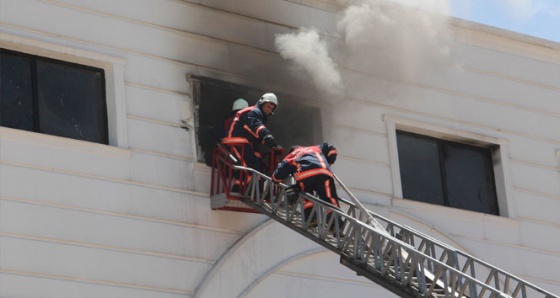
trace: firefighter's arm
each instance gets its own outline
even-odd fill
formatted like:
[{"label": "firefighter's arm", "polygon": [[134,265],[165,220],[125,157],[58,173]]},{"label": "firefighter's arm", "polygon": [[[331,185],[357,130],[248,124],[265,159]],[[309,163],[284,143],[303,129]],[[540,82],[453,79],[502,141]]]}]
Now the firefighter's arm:
[{"label": "firefighter's arm", "polygon": [[292,174],[296,171],[296,167],[290,164],[285,160],[284,160],[279,163],[277,168],[272,175],[272,178],[274,182],[278,183],[282,181],[287,178],[290,174]]},{"label": "firefighter's arm", "polygon": [[245,128],[247,130],[256,138],[262,142],[266,146],[271,148],[273,147],[277,147],[277,144],[269,129],[265,126],[262,120],[260,115],[256,112],[251,111],[247,116],[248,124]]}]

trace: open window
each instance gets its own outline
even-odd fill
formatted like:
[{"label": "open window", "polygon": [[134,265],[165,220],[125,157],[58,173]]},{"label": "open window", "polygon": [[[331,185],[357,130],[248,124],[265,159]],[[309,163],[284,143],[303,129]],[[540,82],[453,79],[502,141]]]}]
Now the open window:
[{"label": "open window", "polygon": [[514,210],[508,200],[511,186],[508,178],[507,141],[479,134],[424,123],[396,117],[386,116],[390,141],[395,196],[405,199],[494,215],[509,217],[514,217]]},{"label": "open window", "polygon": [[269,117],[267,125],[279,145],[285,148],[289,148],[294,145],[300,145],[304,146],[317,144],[322,142],[321,114],[319,108],[302,102],[274,90],[262,90],[209,78],[194,76],[190,76],[188,80],[192,83],[195,109],[195,118],[197,138],[198,161],[211,165],[211,156],[217,140],[212,136],[212,129],[231,115],[233,101],[239,98],[245,99],[250,105],[254,105],[265,92],[274,92],[278,97],[279,105],[273,116]]}]

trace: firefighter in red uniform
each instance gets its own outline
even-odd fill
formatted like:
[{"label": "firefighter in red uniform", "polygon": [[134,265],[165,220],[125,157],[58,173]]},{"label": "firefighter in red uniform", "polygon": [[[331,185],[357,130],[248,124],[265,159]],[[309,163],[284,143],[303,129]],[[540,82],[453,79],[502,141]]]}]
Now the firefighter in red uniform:
[{"label": "firefighter in red uniform", "polygon": [[233,102],[232,108],[231,115],[222,122],[214,127],[212,131],[212,134],[215,140],[219,143],[221,143],[226,134],[230,127],[234,119],[237,112],[248,107],[249,106],[247,101],[241,98],[239,98]]},{"label": "firefighter in red uniform", "polygon": [[[333,174],[330,167],[336,161],[337,153],[336,148],[326,143],[320,145],[305,147],[294,147],[288,155],[279,164],[272,176],[273,182],[280,182],[292,174],[295,179],[298,190],[311,194],[315,192],[320,199],[333,205],[339,207],[339,199],[337,195]],[[313,202],[308,200],[304,200],[304,212],[307,219],[313,207]],[[333,229],[334,223],[331,227]]]},{"label": "firefighter in red uniform", "polygon": [[[258,143],[263,144],[270,148],[277,147],[277,143],[271,133],[266,126],[268,118],[278,106],[278,101],[276,95],[272,93],[265,93],[259,100],[255,106],[248,107],[237,112],[229,128],[226,132],[226,136],[222,139],[222,143],[232,150],[232,154],[242,161],[242,164],[261,172],[263,168],[259,153],[254,149]],[[243,148],[243,156],[241,156],[241,152],[237,149],[239,146]]]}]

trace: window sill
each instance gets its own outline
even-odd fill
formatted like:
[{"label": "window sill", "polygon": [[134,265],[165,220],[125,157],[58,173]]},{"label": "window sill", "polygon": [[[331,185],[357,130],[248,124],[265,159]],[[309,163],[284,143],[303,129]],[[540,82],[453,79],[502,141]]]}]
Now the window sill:
[{"label": "window sill", "polygon": [[392,206],[401,210],[413,210],[415,213],[430,214],[456,219],[457,221],[470,222],[487,222],[500,223],[505,225],[518,224],[515,220],[506,217],[478,212],[432,204],[401,198],[394,197],[392,201]]},{"label": "window sill", "polygon": [[6,139],[14,140],[34,145],[52,147],[63,150],[71,150],[95,154],[113,158],[125,159],[129,159],[131,155],[131,150],[102,144],[73,139],[38,133],[4,127],[0,127],[0,143],[1,145],[1,140]]}]

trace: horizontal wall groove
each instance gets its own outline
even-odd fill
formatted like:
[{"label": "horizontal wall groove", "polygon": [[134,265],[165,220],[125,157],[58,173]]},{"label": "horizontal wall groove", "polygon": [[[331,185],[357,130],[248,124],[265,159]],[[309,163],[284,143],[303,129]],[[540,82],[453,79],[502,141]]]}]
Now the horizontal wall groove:
[{"label": "horizontal wall groove", "polygon": [[540,169],[548,171],[560,173],[560,170],[557,168],[559,167],[553,166],[545,165],[533,162],[521,160],[520,159],[510,158],[510,160],[512,163],[513,164],[518,164]]},{"label": "horizontal wall groove", "polygon": [[560,145],[560,139],[555,139],[544,137],[538,137],[533,135],[510,130],[493,127],[465,121],[462,121],[445,117],[416,111],[417,110],[405,109],[401,107],[384,104],[373,102],[358,98],[346,96],[343,100],[347,100],[367,105],[386,109],[392,112],[404,112],[408,114],[427,118],[428,119],[435,119],[458,125],[473,127],[490,131],[497,132],[504,134],[509,134],[520,137],[537,141],[554,145]]},{"label": "horizontal wall groove", "polygon": [[[253,45],[248,45],[237,41],[220,38],[213,36],[205,35],[195,32],[193,32],[178,28],[165,26],[135,19],[112,14],[68,4],[53,0],[39,0],[42,2],[56,6],[97,15],[142,26],[149,27],[166,31],[183,36],[187,36],[199,39],[220,43],[234,44],[247,46],[269,53],[276,53],[267,49]],[[233,15],[259,21],[265,24],[273,24],[292,29],[297,29],[297,27],[292,27],[287,25],[271,22],[266,20],[248,16],[233,12],[219,9],[201,4],[190,4],[191,6],[195,6],[215,11],[222,12],[228,15]],[[177,2],[186,5],[190,5],[185,2]]]},{"label": "horizontal wall groove", "polygon": [[367,164],[369,165],[387,168],[390,168],[390,164],[388,163],[387,163],[359,158],[346,155],[340,155],[339,153],[338,158],[340,160],[346,160],[363,164]]},{"label": "horizontal wall groove", "polygon": [[105,286],[109,286],[151,291],[164,293],[184,295],[188,296],[192,296],[192,291],[187,291],[176,289],[168,289],[149,286],[145,286],[126,283],[122,283],[102,280],[97,280],[66,276],[49,274],[37,272],[25,271],[18,270],[14,269],[0,267],[0,273],[3,274],[15,275],[38,278],[46,279],[50,279],[71,282],[85,283],[89,284]]},{"label": "horizontal wall groove", "polygon": [[255,17],[250,15],[243,14],[222,9],[202,4],[202,1],[193,1],[195,2],[188,0],[172,0],[178,2],[183,3],[187,2],[197,6],[203,7],[214,11],[225,12],[223,13],[234,15],[254,20],[260,21],[264,23],[271,24],[295,30],[299,29],[299,27],[292,26],[285,24],[274,22],[260,18]]},{"label": "horizontal wall groove", "polygon": [[137,255],[141,255],[153,257],[200,263],[212,265],[215,263],[215,260],[176,255],[147,251],[124,248],[83,242],[60,239],[27,235],[5,232],[0,232],[0,237],[4,237],[34,241],[73,246],[104,250]]},{"label": "horizontal wall groove", "polygon": [[4,139],[11,140],[23,143],[45,147],[60,149],[69,150],[102,156],[109,158],[115,158],[123,160],[129,160],[132,152],[127,148],[122,148],[114,146],[75,139],[40,133],[36,132],[6,127],[0,127],[0,141]]},{"label": "horizontal wall groove", "polygon": [[[180,65],[191,66],[219,73],[239,79],[245,82],[251,82],[255,81],[255,78],[233,72],[222,68],[218,68],[207,65],[176,59],[164,57],[142,52],[134,51],[127,48],[121,48],[103,44],[93,43],[85,40],[64,36],[56,35],[46,31],[42,31],[0,22],[0,27],[5,27],[42,36],[43,38],[48,37],[54,40],[61,40],[78,44],[86,45],[98,49],[104,49],[151,59],[168,63]],[[185,93],[185,92],[173,90],[171,92]],[[50,42],[57,43],[55,41]],[[274,55],[279,57],[277,54]]]},{"label": "horizontal wall groove", "polygon": [[346,124],[339,123],[335,123],[331,126],[333,126],[333,128],[338,128],[347,130],[356,131],[363,134],[366,134],[378,137],[382,137],[386,139],[387,139],[387,133],[382,133],[370,130],[365,129],[363,128],[353,127]]},{"label": "horizontal wall groove", "polygon": [[113,217],[123,218],[140,221],[157,223],[194,229],[240,236],[245,234],[242,232],[235,231],[218,228],[214,228],[197,224],[191,224],[179,221],[160,219],[123,213],[99,210],[99,209],[86,208],[61,204],[44,202],[8,196],[0,196],[0,201],[7,201],[52,208],[69,210],[93,214],[103,215]]},{"label": "horizontal wall groove", "polygon": [[[357,187],[351,186],[346,185],[346,186],[349,190],[357,192],[366,193],[378,196],[382,196],[388,198],[392,198],[393,196],[393,194],[376,191],[369,189],[365,189]],[[346,196],[346,193],[342,190],[338,190],[339,197],[344,197]],[[352,200],[350,198],[345,198],[350,201]],[[340,195],[344,193],[345,195]]]},{"label": "horizontal wall groove", "polygon": [[552,199],[560,200],[560,195],[555,194],[551,194],[528,189],[520,187],[518,187],[514,185],[513,188],[516,191],[521,192],[527,194],[534,195],[545,198]]},{"label": "horizontal wall groove", "polygon": [[4,165],[17,167],[24,168],[41,171],[54,173],[91,179],[127,185],[142,187],[167,191],[178,193],[193,195],[202,199],[206,199],[209,197],[209,193],[205,193],[184,189],[170,187],[136,181],[97,175],[89,174],[66,170],[56,169],[48,167],[37,166],[29,164],[14,162],[9,161],[0,159],[0,165]]},{"label": "horizontal wall groove", "polygon": [[174,95],[178,95],[187,97],[192,98],[192,94],[188,92],[184,92],[171,90],[153,86],[146,85],[144,84],[127,81],[125,81],[125,86],[135,87],[138,88],[147,90],[156,91],[162,93],[170,94]]},{"label": "horizontal wall groove", "polygon": [[131,114],[127,114],[127,118],[130,119],[138,120],[140,121],[147,122],[164,126],[175,127],[177,128],[184,129],[180,126],[184,125],[182,123],[165,121],[160,120],[150,117],[137,115]]},{"label": "horizontal wall groove", "polygon": [[560,195],[549,193],[543,192],[536,190],[532,189],[528,189],[524,187],[516,186],[518,185],[513,184],[512,189],[515,191],[523,192],[524,193],[534,195],[540,197],[552,199],[559,199],[560,201]]},{"label": "horizontal wall groove", "polygon": [[129,147],[129,148],[132,152],[136,152],[136,153],[148,155],[161,157],[164,158],[177,160],[187,162],[196,162],[196,159],[192,157],[188,156],[176,155],[162,152],[158,151],[149,150],[141,149],[133,147]]},{"label": "horizontal wall groove", "polygon": [[[425,90],[431,90],[438,93],[468,98],[488,103],[494,104],[500,106],[518,108],[518,109],[533,113],[556,118],[560,118],[560,113],[551,111],[532,108],[504,101],[497,99],[490,98],[467,93],[455,91],[412,81],[391,79],[388,79],[375,74],[364,71],[351,69],[347,68],[343,68],[345,71],[352,72],[368,77],[376,78],[382,80],[415,87]],[[359,100],[364,100],[362,99],[356,99]]]},{"label": "horizontal wall groove", "polygon": [[481,74],[498,78],[530,86],[546,89],[557,92],[560,92],[560,87],[537,82],[524,79],[518,78],[495,72],[478,68],[466,66],[463,66],[463,69],[470,72]]},{"label": "horizontal wall groove", "polygon": [[422,88],[428,90],[432,90],[439,93],[469,98],[483,102],[490,103],[499,106],[514,108],[528,112],[545,116],[557,118],[560,118],[560,113],[556,112],[552,112],[547,110],[543,110],[534,108],[530,108],[526,106],[497,99],[461,92],[441,88],[419,83],[405,82],[408,84]]},{"label": "horizontal wall groove", "polygon": [[[560,251],[546,250],[533,247],[523,246],[521,245],[495,241],[487,238],[484,239],[475,237],[462,235],[452,233],[448,233],[452,238],[456,240],[460,238],[474,242],[484,243],[488,243],[496,246],[512,248],[517,250],[521,250],[526,251],[529,253],[534,252],[532,253],[537,253],[560,257]],[[520,254],[523,255],[528,255],[526,254]],[[515,274],[518,276],[520,275]],[[460,242],[462,241],[457,241]]]}]

